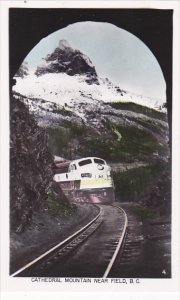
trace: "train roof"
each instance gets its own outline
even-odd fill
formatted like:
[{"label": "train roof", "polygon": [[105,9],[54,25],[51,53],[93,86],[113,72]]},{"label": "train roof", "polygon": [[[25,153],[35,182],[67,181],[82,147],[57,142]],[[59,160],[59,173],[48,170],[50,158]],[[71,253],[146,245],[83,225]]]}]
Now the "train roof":
[{"label": "train roof", "polygon": [[83,158],[71,161],[70,163],[72,164],[73,163],[79,163],[81,161],[88,159],[95,160],[93,159],[98,159],[104,161],[105,163],[107,162],[103,159],[98,157],[83,157]]},{"label": "train roof", "polygon": [[70,161],[69,160],[65,160],[59,161],[61,160],[57,161],[54,161],[54,167],[60,169],[64,169],[68,168],[70,164],[78,163],[82,161],[90,159],[92,160],[96,159],[101,160],[106,163],[107,162],[103,159],[98,157],[84,157],[82,158]]}]

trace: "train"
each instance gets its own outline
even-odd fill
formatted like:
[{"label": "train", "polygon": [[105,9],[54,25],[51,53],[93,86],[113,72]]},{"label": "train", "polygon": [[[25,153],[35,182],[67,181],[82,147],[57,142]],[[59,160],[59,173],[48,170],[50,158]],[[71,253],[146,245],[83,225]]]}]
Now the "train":
[{"label": "train", "polygon": [[105,160],[97,157],[87,157],[71,161],[65,161],[55,162],[55,172],[54,179],[59,185],[62,190],[69,200],[73,202],[97,203],[106,204],[112,203],[115,201],[114,186],[113,179],[111,173],[111,167],[107,164]]}]

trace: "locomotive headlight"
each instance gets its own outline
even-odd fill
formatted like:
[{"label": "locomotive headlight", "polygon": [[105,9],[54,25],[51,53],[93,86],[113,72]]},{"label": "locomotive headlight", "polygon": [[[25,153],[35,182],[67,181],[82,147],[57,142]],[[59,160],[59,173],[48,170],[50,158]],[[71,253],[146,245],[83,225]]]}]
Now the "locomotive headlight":
[{"label": "locomotive headlight", "polygon": [[97,165],[98,170],[104,170],[104,166],[100,164]]}]

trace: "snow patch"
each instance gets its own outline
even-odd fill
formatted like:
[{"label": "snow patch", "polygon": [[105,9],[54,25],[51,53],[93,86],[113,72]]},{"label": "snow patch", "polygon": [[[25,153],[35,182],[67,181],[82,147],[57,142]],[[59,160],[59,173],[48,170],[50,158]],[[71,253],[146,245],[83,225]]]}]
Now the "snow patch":
[{"label": "snow patch", "polygon": [[[38,77],[32,74],[24,78],[16,78],[16,84],[13,88],[14,91],[23,95],[27,97],[34,98],[39,98],[65,106],[67,105],[71,107],[74,107],[81,103],[86,104],[90,104],[101,101],[106,102],[132,102],[155,109],[159,109],[163,105],[163,101],[146,97],[139,95],[134,94],[130,92],[122,90],[107,79],[99,78],[99,85],[95,84],[89,85],[86,81],[88,75],[77,75],[71,76],[64,73],[49,73]],[[78,111],[82,117],[83,112]],[[165,108],[160,111],[166,111]]]}]

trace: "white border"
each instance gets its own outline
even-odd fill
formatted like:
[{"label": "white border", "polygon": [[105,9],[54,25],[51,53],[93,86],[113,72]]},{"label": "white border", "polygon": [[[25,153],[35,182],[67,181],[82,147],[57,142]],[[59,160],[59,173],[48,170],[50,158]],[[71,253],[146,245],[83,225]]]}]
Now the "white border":
[{"label": "white border", "polygon": [[[180,61],[179,57],[180,53],[180,1],[174,1],[107,1],[35,1],[31,1],[1,0],[0,5],[0,39],[0,83],[1,117],[0,122],[1,136],[1,146],[0,148],[1,154],[1,225],[1,289],[3,298],[10,299],[11,297],[19,299],[32,299],[39,291],[38,299],[49,299],[49,293],[53,293],[53,298],[59,297],[59,292],[62,299],[71,297],[79,299],[80,295],[79,292],[89,292],[92,297],[100,292],[104,299],[112,297],[117,300],[120,294],[128,300],[132,295],[134,299],[151,299],[155,295],[165,300],[170,298],[173,299],[178,299],[178,293],[180,290],[180,230],[180,186],[179,182],[180,176],[180,90]],[[9,249],[9,220],[7,216],[9,216],[9,206],[8,202],[9,196],[9,104],[9,92],[8,85],[9,81],[8,30],[8,7],[41,8],[145,8],[174,9],[173,58],[173,107],[172,128],[173,136],[172,140],[173,150],[172,193],[173,216],[172,223],[172,240],[173,244],[172,251],[172,279],[141,279],[141,284],[132,286],[106,284],[102,285],[92,284],[91,285],[85,284],[46,284],[44,283],[32,284],[29,278],[11,278],[9,275],[9,259],[8,255]],[[88,295],[80,294],[84,298]]]}]

